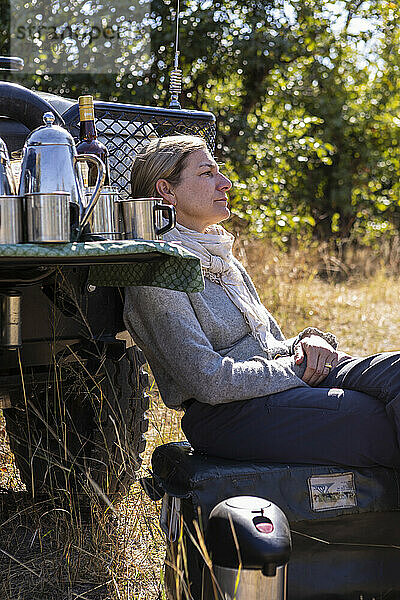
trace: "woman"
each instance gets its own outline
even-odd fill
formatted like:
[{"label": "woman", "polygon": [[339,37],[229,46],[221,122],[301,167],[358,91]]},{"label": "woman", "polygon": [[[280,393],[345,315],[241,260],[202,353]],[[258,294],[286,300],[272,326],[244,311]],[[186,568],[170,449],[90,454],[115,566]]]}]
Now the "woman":
[{"label": "woman", "polygon": [[248,460],[365,466],[378,464],[388,466],[400,465],[400,454],[398,445],[400,389],[400,353],[379,354],[365,358],[354,358],[338,350],[335,336],[310,327],[293,339],[285,339],[277,323],[261,303],[251,280],[243,267],[232,255],[233,237],[218,224],[229,217],[227,195],[232,183],[221,172],[202,139],[190,136],[176,136],[152,141],[135,159],[132,170],[132,197],[159,196],[176,208],[177,227],[165,236],[165,240],[178,242],[200,258],[205,278],[205,290],[198,293],[186,293],[150,287],[134,287],[126,290],[125,322],[133,337],[146,354],[164,401],[169,407],[185,409],[181,427],[195,450],[219,457]]}]

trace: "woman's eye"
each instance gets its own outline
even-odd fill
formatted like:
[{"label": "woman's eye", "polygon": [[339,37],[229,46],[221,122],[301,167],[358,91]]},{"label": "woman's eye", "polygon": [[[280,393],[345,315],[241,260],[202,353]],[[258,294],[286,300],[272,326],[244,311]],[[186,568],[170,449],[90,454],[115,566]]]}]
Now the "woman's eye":
[{"label": "woman's eye", "polygon": [[211,176],[213,174],[211,170],[204,172],[201,174],[204,175]]}]

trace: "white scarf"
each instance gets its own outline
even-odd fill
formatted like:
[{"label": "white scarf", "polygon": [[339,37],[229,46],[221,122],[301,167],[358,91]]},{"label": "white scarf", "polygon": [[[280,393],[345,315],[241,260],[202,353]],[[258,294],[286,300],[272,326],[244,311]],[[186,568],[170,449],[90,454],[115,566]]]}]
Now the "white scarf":
[{"label": "white scarf", "polygon": [[187,228],[177,223],[176,227],[163,236],[165,241],[179,243],[199,258],[205,275],[213,281],[217,280],[234,304],[242,313],[251,330],[252,334],[258,341],[264,350],[268,351],[268,337],[270,337],[270,314],[260,301],[251,294],[240,271],[233,261],[232,249],[235,237],[219,225],[209,226],[204,234]]}]

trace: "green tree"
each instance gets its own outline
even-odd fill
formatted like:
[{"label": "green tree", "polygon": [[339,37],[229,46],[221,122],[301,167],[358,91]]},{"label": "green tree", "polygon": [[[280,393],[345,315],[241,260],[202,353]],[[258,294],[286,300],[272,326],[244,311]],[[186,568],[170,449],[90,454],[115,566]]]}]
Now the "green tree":
[{"label": "green tree", "polygon": [[[320,239],[357,237],[366,241],[395,231],[399,221],[399,194],[400,164],[398,108],[399,68],[399,9],[396,3],[385,0],[344,0],[328,3],[324,0],[219,0],[215,2],[194,0],[181,4],[180,42],[184,87],[181,104],[186,108],[211,110],[216,114],[218,123],[218,152],[235,183],[232,195],[233,208],[240,223],[248,224],[251,230],[261,235],[268,233],[285,240],[294,235],[315,236]],[[39,90],[51,91],[73,97],[88,91],[104,99],[168,106],[168,76],[174,58],[175,4],[170,0],[153,0],[144,19],[151,31],[151,58],[147,69],[133,69],[126,61],[116,75],[62,75],[32,76],[8,75],[14,80]],[[6,49],[7,39],[3,29],[2,39]],[[1,10],[8,5],[0,0]]]}]

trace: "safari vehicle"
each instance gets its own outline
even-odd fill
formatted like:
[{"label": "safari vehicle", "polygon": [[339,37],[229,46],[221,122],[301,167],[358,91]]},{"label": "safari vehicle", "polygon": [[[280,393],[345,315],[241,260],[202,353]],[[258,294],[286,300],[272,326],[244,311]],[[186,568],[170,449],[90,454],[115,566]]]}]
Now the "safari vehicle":
[{"label": "safari vehicle", "polygon": [[[400,472],[382,467],[356,469],[329,465],[263,464],[222,460],[196,454],[187,443],[172,443],[157,448],[153,454],[153,476],[141,481],[152,500],[162,500],[161,522],[168,538],[165,579],[168,600],[327,600],[397,600],[400,596],[399,550],[400,546]],[[105,254],[101,259],[40,259],[28,255],[16,257],[0,249],[1,338],[0,391],[11,444],[22,479],[33,496],[55,494],[62,490],[78,491],[88,484],[109,496],[125,489],[134,477],[145,443],[147,398],[143,356],[139,349],[118,338],[124,327],[122,319],[123,290],[117,286],[91,285],[88,271],[95,262],[117,264]],[[111,180],[124,198],[129,196],[129,172],[133,154],[151,138],[176,133],[202,134],[212,152],[216,134],[214,115],[205,112],[155,108],[105,102],[94,103],[99,135],[110,151]],[[20,151],[30,131],[42,125],[43,114],[49,111],[77,140],[79,116],[77,102],[51,95],[34,93],[18,85],[0,83],[0,135],[11,153]],[[163,258],[156,253],[150,258],[144,251],[131,260],[156,263]],[[232,523],[237,525],[238,537],[232,546]],[[21,331],[21,344],[12,341],[14,332]],[[1,59],[0,66],[10,66],[10,59]],[[294,546],[290,555],[290,535]],[[238,561],[237,547],[243,554]],[[20,321],[17,309],[22,304]]]},{"label": "safari vehicle", "polygon": [[[96,263],[117,263],[105,255],[100,258],[37,258],[29,255],[13,257],[12,248],[7,256],[0,256],[0,281],[2,333],[0,343],[0,391],[10,443],[23,481],[32,495],[55,494],[59,490],[79,490],[90,481],[98,485],[104,494],[111,495],[127,488],[132,481],[145,445],[144,433],[148,426],[145,412],[148,407],[148,399],[145,392],[148,376],[143,370],[144,358],[139,349],[115,337],[125,329],[122,318],[123,289],[88,285],[89,268]],[[212,149],[215,137],[215,117],[210,113],[147,107],[96,101],[95,110],[99,139],[106,144],[110,155],[111,184],[117,187],[122,198],[129,196],[131,162],[136,151],[152,138],[179,132],[202,134]],[[29,132],[43,125],[43,114],[52,111],[56,122],[66,128],[77,141],[79,134],[78,102],[53,95],[35,93],[19,85],[3,82],[0,86],[0,134],[12,157],[21,152]],[[160,260],[160,255],[142,253],[128,259],[140,262]],[[18,59],[0,58],[0,68],[19,67]],[[20,332],[20,343],[13,340],[13,330]]]}]

